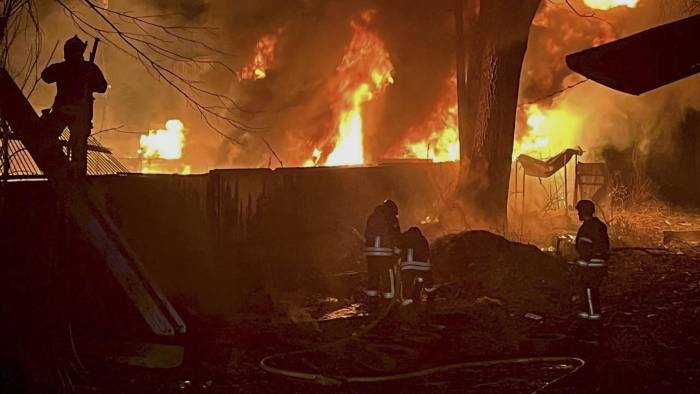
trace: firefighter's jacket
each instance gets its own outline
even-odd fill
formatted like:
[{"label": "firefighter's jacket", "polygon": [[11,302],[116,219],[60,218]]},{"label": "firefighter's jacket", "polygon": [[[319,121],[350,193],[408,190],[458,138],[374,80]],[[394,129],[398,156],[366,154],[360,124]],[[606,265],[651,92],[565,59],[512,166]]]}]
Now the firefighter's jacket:
[{"label": "firefighter's jacket", "polygon": [[372,257],[393,256],[398,248],[401,234],[397,217],[391,214],[387,209],[380,205],[373,212],[368,219],[365,232],[365,256]]},{"label": "firefighter's jacket", "polygon": [[402,236],[399,248],[401,249],[400,267],[402,271],[410,270],[421,271],[431,271],[431,265],[429,260],[430,256],[430,250],[428,241],[417,228],[412,228],[402,235]]},{"label": "firefighter's jacket", "polygon": [[583,222],[577,233],[576,242],[576,247],[579,257],[579,261],[604,265],[609,256],[609,250],[610,246],[608,237],[607,226],[597,218],[594,217]]},{"label": "firefighter's jacket", "polygon": [[102,93],[106,92],[108,85],[101,70],[94,63],[82,60],[76,60],[74,61],[66,61],[50,65],[41,74],[42,80],[47,83],[57,83],[57,92],[53,106],[54,109],[59,109],[66,106],[71,106],[80,105],[86,94],[90,96],[94,93]]}]

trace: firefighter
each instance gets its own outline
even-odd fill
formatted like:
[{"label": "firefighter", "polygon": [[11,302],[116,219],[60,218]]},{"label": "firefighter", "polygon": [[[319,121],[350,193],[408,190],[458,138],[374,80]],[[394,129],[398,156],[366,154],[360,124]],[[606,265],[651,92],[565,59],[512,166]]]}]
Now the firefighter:
[{"label": "firefighter", "polygon": [[87,141],[92,128],[92,111],[93,93],[104,93],[107,89],[107,83],[100,68],[93,61],[84,61],[83,57],[87,44],[75,36],[66,41],[64,48],[64,55],[65,61],[51,65],[42,72],[41,77],[45,83],[57,83],[57,93],[50,113],[46,114],[43,120],[51,138],[57,138],[66,126],[70,131],[69,145],[71,164],[71,173],[75,176],[84,176],[87,171]]},{"label": "firefighter", "polygon": [[576,207],[581,224],[576,237],[576,248],[578,255],[578,260],[575,264],[579,267],[581,280],[584,290],[585,311],[578,314],[582,319],[597,320],[601,318],[600,310],[599,287],[607,273],[607,262],[609,255],[609,239],[606,225],[595,216],[595,204],[589,200],[582,200],[577,203]]},{"label": "firefighter", "polygon": [[397,256],[400,233],[398,218],[398,206],[391,200],[385,200],[382,204],[376,207],[368,219],[365,232],[365,254],[367,262],[368,276],[368,287],[365,293],[371,297],[379,297],[380,284],[385,286],[383,297],[389,299],[394,298],[395,292],[395,270],[398,260]]},{"label": "firefighter", "polygon": [[411,227],[402,235],[400,243],[400,266],[402,286],[402,305],[406,306],[421,300],[421,291],[424,290],[430,295],[434,289],[433,284],[432,269],[430,261],[430,249],[428,241],[424,236],[419,228],[415,227]]}]

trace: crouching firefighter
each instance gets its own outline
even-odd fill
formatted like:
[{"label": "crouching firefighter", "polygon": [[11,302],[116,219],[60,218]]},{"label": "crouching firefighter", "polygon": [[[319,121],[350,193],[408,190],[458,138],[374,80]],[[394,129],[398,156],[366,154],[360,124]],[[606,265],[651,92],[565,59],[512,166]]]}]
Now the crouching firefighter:
[{"label": "crouching firefighter", "polygon": [[97,44],[96,40],[88,62],[82,58],[88,44],[75,36],[66,41],[64,48],[65,61],[51,65],[42,72],[41,77],[45,83],[57,83],[57,93],[51,111],[43,110],[42,121],[50,139],[57,139],[66,126],[70,131],[69,147],[70,153],[71,175],[75,177],[83,177],[87,171],[87,141],[92,129],[93,103],[93,93],[105,93],[108,86],[101,70],[94,62]]},{"label": "crouching firefighter", "polygon": [[600,320],[601,314],[599,288],[607,273],[607,263],[609,255],[609,239],[606,225],[595,216],[595,204],[589,200],[582,200],[577,203],[576,208],[582,224],[578,231],[576,239],[576,248],[578,255],[577,265],[580,275],[581,284],[584,291],[585,311],[578,313],[579,317],[591,320]]},{"label": "crouching firefighter", "polygon": [[396,270],[399,239],[401,234],[398,219],[398,206],[391,200],[387,200],[382,204],[376,207],[368,219],[365,232],[365,252],[368,274],[368,287],[365,293],[371,297],[377,297],[381,288],[384,298],[390,299],[394,298],[396,291]]},{"label": "crouching firefighter", "polygon": [[421,293],[424,289],[430,299],[434,289],[432,270],[430,259],[430,249],[428,240],[424,237],[420,229],[416,227],[412,227],[402,234],[400,245],[400,266],[402,286],[402,305],[406,306],[421,300]]}]

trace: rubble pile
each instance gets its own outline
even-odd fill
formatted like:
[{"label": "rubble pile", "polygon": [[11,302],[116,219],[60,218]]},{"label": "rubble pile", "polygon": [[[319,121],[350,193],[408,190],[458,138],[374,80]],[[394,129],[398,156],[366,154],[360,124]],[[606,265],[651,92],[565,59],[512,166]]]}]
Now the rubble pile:
[{"label": "rubble pile", "polygon": [[491,298],[497,300],[498,304],[544,316],[557,316],[568,313],[575,309],[573,304],[575,294],[573,269],[564,261],[541,251],[535,246],[512,242],[498,235],[483,231],[468,231],[443,237],[433,243],[431,257],[438,282],[445,283],[457,283],[463,298],[477,302]]}]

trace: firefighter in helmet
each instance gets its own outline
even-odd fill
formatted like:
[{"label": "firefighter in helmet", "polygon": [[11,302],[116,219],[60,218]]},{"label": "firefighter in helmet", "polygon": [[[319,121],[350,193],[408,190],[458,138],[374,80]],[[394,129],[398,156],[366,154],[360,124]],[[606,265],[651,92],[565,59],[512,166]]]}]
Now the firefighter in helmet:
[{"label": "firefighter in helmet", "polygon": [[576,237],[576,248],[578,255],[578,260],[575,264],[579,267],[581,281],[584,289],[585,311],[578,313],[579,317],[590,320],[597,320],[601,318],[600,310],[599,287],[607,273],[607,263],[610,247],[607,226],[595,216],[595,204],[589,200],[582,200],[577,203],[576,207],[581,224]]},{"label": "firefighter in helmet", "polygon": [[396,289],[395,284],[395,270],[398,260],[397,255],[400,236],[400,229],[398,219],[398,207],[393,200],[385,200],[382,204],[377,206],[368,218],[365,233],[365,251],[368,273],[368,287],[365,293],[371,297],[378,297],[383,289],[383,297],[389,299],[394,298]]},{"label": "firefighter in helmet", "polygon": [[84,60],[83,56],[88,44],[75,36],[66,41],[64,48],[64,61],[50,65],[42,72],[41,77],[45,83],[57,83],[57,93],[50,113],[44,115],[43,121],[52,138],[57,138],[66,126],[70,131],[69,143],[71,163],[71,172],[76,176],[85,175],[87,170],[87,140],[90,134],[92,126],[92,93],[105,93],[108,86],[102,72],[98,66],[92,62]]},{"label": "firefighter in helmet", "polygon": [[400,245],[400,266],[402,285],[402,305],[406,306],[416,302],[420,301],[422,291],[425,290],[429,297],[434,290],[432,271],[432,267],[430,261],[430,248],[429,243],[418,227],[412,227],[402,234]]}]

